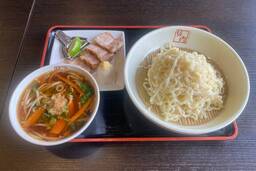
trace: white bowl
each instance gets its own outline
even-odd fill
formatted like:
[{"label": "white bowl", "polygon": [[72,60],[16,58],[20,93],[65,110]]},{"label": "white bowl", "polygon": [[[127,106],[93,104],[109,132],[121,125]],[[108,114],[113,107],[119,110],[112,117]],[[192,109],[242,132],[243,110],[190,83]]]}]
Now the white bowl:
[{"label": "white bowl", "polygon": [[[76,137],[84,131],[90,124],[94,118],[98,109],[100,97],[99,93],[99,89],[97,84],[95,80],[89,72],[80,67],[68,64],[56,64],[54,65],[50,65],[42,67],[34,71],[25,77],[18,85],[14,91],[11,97],[9,104],[9,117],[11,124],[13,128],[20,137],[29,142],[35,144],[44,146],[48,146],[61,144],[71,140]],[[89,119],[82,128],[81,128],[76,132],[70,136],[65,138],[54,141],[49,141],[36,139],[30,136],[21,126],[17,117],[17,109],[20,97],[25,89],[32,81],[34,79],[48,72],[52,71],[57,67],[64,67],[68,69],[79,73],[87,78],[93,87],[95,91],[95,96],[96,98],[93,112],[91,114]]]},{"label": "white bowl", "polygon": [[[144,116],[154,123],[171,131],[186,134],[200,134],[213,132],[222,128],[223,128],[233,122],[241,113],[245,107],[249,96],[250,86],[249,77],[245,66],[241,59],[234,49],[223,40],[215,35],[205,31],[196,28],[183,26],[171,26],[155,30],[145,35],[136,42],[130,50],[127,56],[125,67],[125,82],[126,88],[131,99],[135,105]],[[139,65],[147,55],[149,53],[161,47],[169,41],[172,41],[173,45],[177,47],[185,48],[197,51],[211,58],[217,65],[224,74],[228,88],[228,94],[223,108],[217,117],[204,124],[195,126],[184,126],[173,123],[166,122],[162,120],[153,113],[147,109],[143,102],[140,98],[135,83],[135,75]]]}]

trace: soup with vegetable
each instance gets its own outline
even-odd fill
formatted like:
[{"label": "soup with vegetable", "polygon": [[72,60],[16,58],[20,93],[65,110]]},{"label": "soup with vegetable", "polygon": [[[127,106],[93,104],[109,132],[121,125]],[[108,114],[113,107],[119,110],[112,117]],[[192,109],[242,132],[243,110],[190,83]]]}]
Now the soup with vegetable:
[{"label": "soup with vegetable", "polygon": [[85,77],[78,73],[67,69],[56,69],[37,78],[26,88],[20,99],[17,113],[21,125],[26,132],[34,138],[46,140],[56,140],[67,137],[80,129],[87,121],[90,117],[90,113],[92,112],[94,104],[94,96],[95,96],[93,87]]}]

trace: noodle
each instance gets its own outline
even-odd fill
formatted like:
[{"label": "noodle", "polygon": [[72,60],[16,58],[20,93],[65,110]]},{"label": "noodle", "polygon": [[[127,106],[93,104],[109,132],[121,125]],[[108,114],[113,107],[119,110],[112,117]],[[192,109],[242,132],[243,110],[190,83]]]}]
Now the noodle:
[{"label": "noodle", "polygon": [[165,47],[145,60],[147,64],[142,68],[146,69],[146,77],[143,82],[143,87],[149,97],[149,108],[154,109],[156,108],[158,114],[166,121],[179,122],[183,119],[187,119],[196,121],[202,119],[207,119],[211,118],[210,114],[223,108],[224,81],[220,74],[207,60],[205,56],[196,52],[189,52],[173,47]]}]

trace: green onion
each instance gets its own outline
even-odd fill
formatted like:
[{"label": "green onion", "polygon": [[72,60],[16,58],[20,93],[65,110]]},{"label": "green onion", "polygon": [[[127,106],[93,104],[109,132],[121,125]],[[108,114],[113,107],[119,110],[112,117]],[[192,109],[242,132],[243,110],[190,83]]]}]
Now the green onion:
[{"label": "green onion", "polygon": [[63,119],[67,118],[67,112],[63,112],[62,111],[61,116]]},{"label": "green onion", "polygon": [[51,117],[50,122],[49,120],[49,125],[52,126],[56,123],[57,120],[56,117]]},{"label": "green onion", "polygon": [[76,131],[76,127],[74,123],[71,123],[69,127],[72,132]]},{"label": "green onion", "polygon": [[52,117],[50,116],[52,115],[48,113],[44,113],[43,115],[48,118]]},{"label": "green onion", "polygon": [[87,84],[82,82],[81,81],[79,85],[83,92],[86,93],[88,91],[93,91],[92,87],[91,87]]},{"label": "green onion", "polygon": [[92,87],[85,83],[81,82],[80,83],[80,87],[84,93],[84,94],[80,99],[80,101],[83,105],[89,98],[90,97],[94,94],[94,91]]}]

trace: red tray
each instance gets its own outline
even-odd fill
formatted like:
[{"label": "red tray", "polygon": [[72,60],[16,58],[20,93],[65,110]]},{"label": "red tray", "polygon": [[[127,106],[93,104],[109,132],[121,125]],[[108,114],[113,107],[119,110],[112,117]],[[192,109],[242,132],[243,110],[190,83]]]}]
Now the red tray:
[{"label": "red tray", "polygon": [[[79,137],[72,140],[71,142],[113,142],[150,141],[210,141],[214,140],[217,141],[232,140],[236,138],[238,134],[238,126],[235,122],[223,129],[210,134],[206,134],[198,136],[185,136],[178,134],[166,132],[167,131],[157,127],[148,121],[144,123],[149,124],[147,128],[143,128],[145,132],[136,130],[131,131],[128,129],[131,125],[128,118],[128,121],[124,119],[126,117],[121,117],[113,120],[120,122],[118,127],[115,126],[106,124],[109,120],[106,121],[104,129],[107,130],[107,133],[96,133],[97,127],[101,126],[103,122],[96,123],[88,128],[92,130],[90,134],[87,134],[88,130],[83,134]],[[47,33],[46,37],[40,66],[43,66],[48,64],[50,54],[54,38],[55,38],[55,31],[60,29],[63,30],[91,29],[89,30],[99,29],[120,30],[125,32],[126,40],[130,40],[130,44],[126,42],[126,48],[128,52],[130,46],[144,34],[154,29],[160,28],[165,26],[86,26],[64,25],[57,25],[50,28]],[[116,99],[115,97],[116,102],[123,100],[122,96],[125,96],[124,101],[130,105],[127,109],[129,113],[138,113],[134,106],[130,104],[129,99],[126,95],[125,90],[117,92]],[[105,110],[102,106],[103,110],[98,113],[95,117],[102,115],[105,120],[110,117],[110,123],[111,121],[111,110],[109,111]],[[103,102],[113,97],[113,93],[101,93],[101,98]],[[191,25],[194,27],[206,30],[207,31],[212,32],[210,28],[206,26],[202,25]],[[154,134],[148,134],[148,132],[154,132],[154,130],[158,130],[158,133]],[[104,116],[106,111],[108,112],[108,116]],[[138,117],[134,119],[142,120],[142,118]],[[94,119],[94,123],[99,119]],[[152,130],[149,131],[147,130],[152,127]],[[112,127],[116,128],[113,132]],[[123,126],[125,121],[126,126]],[[119,111],[125,110],[123,109]]]}]

